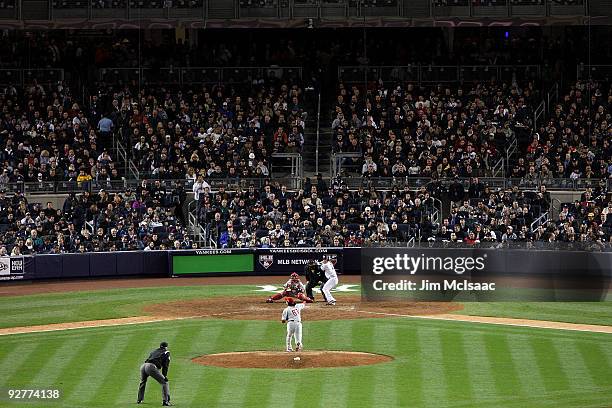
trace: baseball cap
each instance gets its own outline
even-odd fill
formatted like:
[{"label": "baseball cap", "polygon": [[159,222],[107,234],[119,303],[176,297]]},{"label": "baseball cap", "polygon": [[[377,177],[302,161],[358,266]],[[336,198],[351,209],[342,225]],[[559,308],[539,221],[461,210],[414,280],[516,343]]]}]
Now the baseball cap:
[{"label": "baseball cap", "polygon": [[164,341],[160,343],[160,348],[166,348],[168,347],[168,343]]}]

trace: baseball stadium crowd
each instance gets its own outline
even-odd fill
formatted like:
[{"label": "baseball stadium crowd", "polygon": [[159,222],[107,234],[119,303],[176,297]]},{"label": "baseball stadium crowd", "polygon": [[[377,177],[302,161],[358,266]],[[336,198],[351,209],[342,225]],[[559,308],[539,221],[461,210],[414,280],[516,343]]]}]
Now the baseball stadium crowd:
[{"label": "baseball stadium crowd", "polygon": [[302,90],[298,85],[271,79],[256,86],[248,93],[233,92],[231,88],[217,87],[211,88],[203,87],[172,93],[163,89],[142,94],[139,99],[131,98],[122,107],[123,134],[132,149],[140,171],[155,178],[195,179],[197,175],[213,178],[266,177],[270,175],[270,161],[273,153],[300,153],[304,142],[305,113]]},{"label": "baseball stadium crowd", "polygon": [[480,84],[455,88],[449,86],[419,87],[410,84],[392,89],[381,86],[364,94],[356,85],[350,89],[341,83],[335,105],[335,117],[332,123],[334,153],[360,153],[362,160],[344,159],[343,167],[356,169],[363,177],[386,177],[425,176],[434,178],[469,177],[491,175],[491,170],[503,156],[511,142],[516,139],[518,148],[516,155],[504,164],[508,177],[521,180],[524,185],[551,184],[552,179],[565,179],[569,184],[578,179],[600,179],[612,176],[612,88],[610,83],[588,82],[577,81],[551,110],[549,117],[536,130],[533,121],[534,108],[542,101],[539,92],[532,81],[521,86],[516,83]]},{"label": "baseball stadium crowd", "polygon": [[168,189],[159,180],[154,182],[143,181],[136,189],[127,189],[121,193],[110,193],[103,190],[93,194],[87,191],[79,194],[70,194],[65,200],[61,208],[54,208],[52,202],[47,202],[44,206],[38,203],[29,203],[27,198],[21,193],[7,194],[4,190],[0,190],[0,255],[24,255],[38,253],[75,253],[109,251],[154,250],[195,248],[196,244],[183,226],[181,205],[185,199],[184,193],[179,189]]},{"label": "baseball stadium crowd", "polygon": [[517,133],[529,132],[534,107],[540,100],[532,82],[522,86],[508,83],[490,84],[481,83],[473,87],[455,87],[447,86],[419,87],[410,84],[389,89],[381,85],[375,90],[364,94],[356,87],[349,88],[341,84],[334,107],[336,116],[331,125],[334,134],[333,152],[358,152],[364,159],[354,163],[363,177],[385,177],[424,176],[436,178],[460,176],[464,177],[485,176],[504,154],[506,145]]},{"label": "baseball stadium crowd", "polygon": [[[509,242],[610,242],[612,206],[606,184],[594,184],[579,201],[558,205],[552,218],[553,205],[547,189],[553,179],[609,179],[612,175],[612,88],[609,82],[574,82],[552,105],[547,118],[534,125],[534,112],[543,99],[541,82],[528,80],[480,81],[438,85],[372,82],[365,88],[340,81],[331,109],[332,153],[358,153],[358,159],[345,158],[341,168],[353,170],[367,182],[380,177],[397,178],[384,192],[365,186],[351,191],[341,180],[307,179],[299,190],[292,190],[271,176],[273,153],[300,153],[304,150],[306,121],[313,115],[306,103],[305,82],[286,77],[281,69],[271,69],[263,76],[221,85],[139,84],[131,80],[99,81],[87,97],[73,85],[79,76],[59,81],[28,79],[23,86],[7,83],[0,88],[0,189],[21,183],[75,182],[80,193],[70,195],[61,209],[28,202],[23,193],[0,193],[0,252],[17,253],[189,248],[195,245],[184,227],[186,192],[163,181],[173,179],[194,187],[197,219],[218,247],[340,246],[380,245],[414,239],[427,243],[502,244]],[[389,53],[380,38],[368,39],[368,58],[359,52],[358,39],[332,40],[320,50],[309,50],[308,40],[282,42],[285,52],[259,41],[260,52],[246,53],[234,42],[214,44],[208,58],[217,65],[240,64],[244,58],[255,64],[263,54],[272,61],[300,61],[313,51],[311,62],[368,64],[368,59],[406,61],[420,46],[443,50],[444,42],[437,37],[415,46],[400,41],[396,53]],[[0,57],[15,52],[15,61],[28,61],[34,65],[60,67],[72,64],[75,71],[95,60],[98,67],[121,62],[134,67],[135,41],[126,37],[102,41],[99,48],[87,49],[87,38],[80,42],[33,33],[30,39],[15,43],[0,40]],[[141,178],[151,179],[136,189],[113,193],[95,191],[105,182],[120,182],[129,177],[112,139],[122,141]],[[504,49],[496,40],[484,45],[479,38],[459,37],[455,43],[491,51],[472,55],[488,63],[511,59],[518,51],[511,40]],[[481,183],[478,178],[490,175],[515,139],[518,151],[504,163],[507,177],[521,180],[520,186],[502,190]],[[187,66],[197,52],[180,41],[165,60]],[[156,45],[147,42],[142,51],[144,66],[157,67]],[[401,179],[421,176],[432,181],[416,190],[402,187]],[[450,53],[436,51],[429,62],[454,60]],[[565,44],[554,42],[542,50],[545,59]],[[259,179],[236,188],[222,185],[246,179]],[[525,55],[538,46],[528,43]],[[470,51],[460,57],[471,61]],[[459,178],[472,180],[464,185]]]},{"label": "baseball stadium crowd", "polygon": [[[307,180],[303,189],[291,193],[286,187],[270,182],[259,191],[253,186],[230,193],[223,188],[213,193],[205,184],[197,198],[201,201],[200,220],[219,247],[253,247],[372,246],[406,242],[413,238],[426,243],[477,245],[482,244],[496,245],[513,244],[535,245],[541,243],[591,243],[601,245],[612,242],[612,217],[607,217],[612,208],[605,181],[595,188],[586,190],[579,201],[562,204],[558,221],[550,221],[548,217],[539,218],[552,209],[551,196],[543,185],[537,191],[514,188],[508,189],[494,189],[485,185],[477,178],[472,178],[468,187],[457,180],[448,186],[437,180],[417,190],[395,187],[387,191],[362,188],[352,192],[339,180],[334,180],[331,185],[319,178],[313,181]],[[449,216],[439,217],[435,200],[453,204]]]},{"label": "baseball stadium crowd", "polygon": [[74,98],[69,87],[61,83],[45,88],[36,81],[24,88],[9,86],[0,95],[0,107],[2,114],[0,121],[0,162],[1,166],[0,185],[18,182],[66,181],[87,182],[94,180],[120,180],[122,176],[111,153],[114,122],[109,118],[103,115],[94,99],[88,110]]},{"label": "baseball stadium crowd", "polygon": [[124,175],[112,155],[112,137],[120,131],[124,143],[131,148],[134,160],[143,177],[163,179],[195,179],[198,174],[211,178],[268,177],[272,153],[300,153],[304,142],[304,120],[306,116],[302,99],[302,89],[297,85],[270,80],[257,86],[249,93],[241,94],[228,87],[198,87],[172,92],[164,88],[136,91],[127,86],[119,89],[111,88],[93,96],[86,107],[75,99],[69,87],[62,83],[47,88],[35,82],[23,88],[8,85],[0,96],[1,119],[0,124],[0,161],[2,169],[0,184],[20,182],[64,181],[78,182],[123,180]]},{"label": "baseball stadium crowd", "polygon": [[539,179],[544,183],[550,183],[552,178],[579,179],[600,179],[612,176],[612,83],[586,82],[579,81],[571,86],[571,88],[552,109],[548,121],[521,143],[521,156],[511,170],[510,178],[523,178],[529,181]]}]

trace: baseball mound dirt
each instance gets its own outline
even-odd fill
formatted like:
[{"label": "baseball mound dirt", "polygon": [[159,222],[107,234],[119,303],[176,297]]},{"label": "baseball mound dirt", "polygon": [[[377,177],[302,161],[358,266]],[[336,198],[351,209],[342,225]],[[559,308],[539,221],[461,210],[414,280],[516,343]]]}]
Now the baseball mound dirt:
[{"label": "baseball mound dirt", "polygon": [[[282,309],[286,306],[282,300],[271,304],[265,302],[265,296],[250,297],[216,298],[169,302],[145,306],[144,312],[149,315],[168,317],[212,317],[241,320],[279,320]],[[334,306],[328,306],[323,302],[308,304],[303,314],[305,320],[327,320],[394,317],[392,315],[430,315],[446,313],[462,309],[462,305],[449,302],[362,302],[359,296],[343,296],[338,298],[338,303]]]},{"label": "baseball mound dirt", "polygon": [[324,351],[287,352],[257,351],[253,352],[235,352],[205,355],[192,359],[193,362],[201,365],[228,368],[256,368],[279,369],[296,369],[342,367],[370,365],[388,362],[394,360],[390,356],[360,352]]}]

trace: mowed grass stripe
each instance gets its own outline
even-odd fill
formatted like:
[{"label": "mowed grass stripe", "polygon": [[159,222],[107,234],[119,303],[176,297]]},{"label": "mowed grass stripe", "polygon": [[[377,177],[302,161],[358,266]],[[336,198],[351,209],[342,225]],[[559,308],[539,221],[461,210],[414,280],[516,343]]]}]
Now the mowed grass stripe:
[{"label": "mowed grass stripe", "polygon": [[[161,333],[157,330],[152,330],[142,333],[134,333],[128,337],[127,344],[122,349],[113,354],[112,358],[104,365],[100,371],[104,373],[95,389],[92,389],[91,396],[92,403],[99,403],[103,402],[109,405],[113,405],[120,398],[120,394],[129,384],[135,384],[135,379],[139,379],[139,368],[151,349],[156,347],[147,347],[154,343],[151,341]],[[159,385],[153,378],[149,378],[147,384],[147,388],[153,388]],[[130,381],[125,381],[126,376],[134,380]],[[156,399],[161,402],[161,396],[158,394]],[[137,395],[133,390],[131,395]],[[135,400],[134,396],[130,400]],[[152,398],[147,398],[150,402]],[[148,348],[143,349],[143,346]]]},{"label": "mowed grass stripe", "polygon": [[555,343],[559,344],[559,349],[563,351],[560,357],[560,362],[564,372],[571,374],[568,377],[569,385],[569,389],[573,390],[577,395],[584,394],[589,394],[593,391],[598,388],[594,382],[590,375],[590,371],[585,362],[575,342],[568,340],[556,340]]},{"label": "mowed grass stripe", "polygon": [[[10,373],[17,368],[26,360],[36,347],[37,343],[18,343],[8,342],[2,339],[3,343],[1,348],[0,361],[0,373]],[[9,385],[8,380],[9,378],[5,375],[0,375],[0,384],[4,387]]]},{"label": "mowed grass stripe", "polygon": [[[367,388],[372,388],[372,393],[368,400],[369,406],[373,406],[396,407],[400,406],[399,397],[400,390],[397,389],[396,366],[397,362],[390,362],[369,367],[371,374],[368,380]],[[378,319],[371,322],[372,336],[369,340],[372,341],[367,350],[381,354],[389,355],[395,358],[399,353],[396,348],[397,344],[395,336],[396,333],[395,326],[400,323],[387,322],[382,319]]]},{"label": "mowed grass stripe", "polygon": [[[374,406],[374,394],[378,380],[374,377],[375,371],[374,367],[364,366],[366,367],[357,367],[349,369],[350,377],[348,384],[349,391],[347,397],[347,401],[348,407],[363,406]],[[375,323],[372,321],[353,321],[351,333],[352,333],[352,351],[368,352],[374,350],[374,337]],[[386,341],[377,330],[377,340],[382,343]],[[382,404],[382,401],[376,400],[376,403]]]},{"label": "mowed grass stripe", "polygon": [[[287,400],[288,406],[295,407],[309,407],[311,404],[315,407],[329,407],[325,402],[322,392],[325,369],[314,369],[300,372],[299,383],[299,390],[294,396],[293,401]],[[303,326],[304,336],[303,341],[306,350],[320,350],[326,348],[322,345],[327,344],[331,335],[331,327],[327,322],[321,321],[314,322],[304,321]],[[278,406],[278,401],[273,401],[276,406]]]},{"label": "mowed grass stripe", "polygon": [[570,386],[567,375],[562,367],[559,356],[558,343],[552,341],[551,339],[538,336],[531,336],[529,343],[535,356],[541,378],[543,379],[545,387],[548,392],[553,391],[558,391],[567,390]]},{"label": "mowed grass stripe", "polygon": [[521,389],[518,372],[511,355],[508,339],[507,335],[502,335],[487,333],[484,337],[485,348],[492,370],[495,387],[499,395],[508,396],[521,395]]},{"label": "mowed grass stripe", "polygon": [[[248,407],[265,406],[272,406],[276,402],[272,400],[271,395],[274,387],[282,386],[294,380],[293,378],[286,378],[286,381],[279,377],[278,372],[266,370],[258,370],[256,374],[250,378],[248,383],[245,384],[246,390],[244,405]],[[257,323],[261,329],[257,342],[254,348],[261,350],[271,349],[272,350],[279,350],[280,346],[284,348],[284,340],[286,333],[286,325],[279,323],[281,322],[261,321]],[[288,394],[284,400],[288,401],[292,399],[294,395]]]},{"label": "mowed grass stripe", "polygon": [[[92,395],[104,379],[109,375],[108,368],[108,364],[128,346],[128,341],[134,337],[134,335],[121,334],[117,335],[107,334],[105,338],[109,340],[106,344],[90,349],[81,361],[77,376],[73,373],[65,373],[73,379],[70,384],[70,388],[65,393],[65,401],[73,404],[87,402],[87,406],[99,406],[99,401],[92,400]],[[96,337],[98,330],[87,334]],[[95,358],[90,358],[86,357],[91,353]]]},{"label": "mowed grass stripe", "polygon": [[473,397],[472,385],[470,381],[467,354],[474,351],[469,348],[466,350],[465,340],[462,331],[450,331],[446,330],[441,333],[441,347],[442,359],[445,363],[443,366],[443,372],[447,388],[449,399],[455,401],[464,401],[471,404]]},{"label": "mowed grass stripe", "polygon": [[610,364],[612,347],[608,347],[606,352],[599,344],[593,343],[588,343],[576,340],[575,347],[588,368],[588,373],[592,381],[596,386],[609,388],[612,387],[612,367]]},{"label": "mowed grass stripe", "polygon": [[[201,398],[203,394],[210,394],[210,390],[211,386],[214,382],[212,373],[215,369],[196,364],[190,361],[183,362],[190,367],[191,378],[187,381],[177,382],[175,385],[176,401],[183,401],[188,402],[189,406],[194,406],[203,405]],[[219,349],[220,342],[225,341],[224,335],[225,331],[223,322],[219,321],[202,322],[202,326],[198,333],[191,350],[187,358],[190,359],[202,355],[212,353]]]},{"label": "mowed grass stripe", "polygon": [[58,382],[61,379],[61,372],[60,368],[64,367],[76,353],[78,355],[82,353],[87,342],[86,338],[71,338],[67,341],[62,339],[61,344],[55,351],[54,355],[42,366],[38,369],[36,373],[30,380],[29,387],[34,388],[38,388],[59,389]]},{"label": "mowed grass stripe", "polygon": [[17,359],[7,371],[3,371],[3,376],[6,376],[8,385],[23,388],[29,383],[30,373],[38,372],[55,354],[63,342],[58,339],[54,339],[48,341],[36,343],[21,359]]},{"label": "mowed grass stripe", "polygon": [[[193,351],[196,346],[196,339],[199,337],[201,329],[197,323],[190,321],[191,322],[171,323],[167,332],[172,335],[161,338],[152,340],[150,348],[152,349],[156,347],[160,341],[167,341],[169,344],[169,349],[171,353],[171,360],[168,375],[169,380],[170,396],[173,403],[177,397],[180,400],[194,392],[192,383],[193,379],[192,375],[194,370],[203,366],[198,366],[190,361],[190,356],[194,355]],[[136,394],[138,383],[129,384],[129,389],[125,389],[121,396],[129,398]],[[149,379],[147,386],[159,387],[155,380]],[[146,356],[147,350],[143,350],[142,361]],[[137,364],[138,368],[141,364]]]},{"label": "mowed grass stripe", "polygon": [[420,338],[420,329],[418,324],[408,320],[401,321],[403,322],[396,321],[393,338],[395,355],[395,360],[393,364],[395,368],[394,375],[398,397],[400,407],[419,406],[424,406],[423,381],[423,356],[419,348]]},{"label": "mowed grass stripe", "polygon": [[519,380],[521,389],[524,395],[536,399],[540,399],[546,392],[545,386],[538,367],[534,350],[530,347],[529,342],[530,336],[521,334],[515,334],[511,336],[510,350],[510,354],[515,364],[520,370]]},{"label": "mowed grass stripe", "polygon": [[424,406],[434,406],[439,405],[440,400],[447,400],[447,385],[444,373],[444,368],[445,362],[442,357],[441,349],[442,349],[441,337],[443,334],[441,329],[435,328],[427,328],[419,331],[418,343],[425,362],[421,367],[424,382],[422,382]]},{"label": "mowed grass stripe", "polygon": [[467,364],[471,386],[476,391],[473,397],[476,402],[498,397],[496,390],[490,361],[486,352],[486,345],[482,333],[477,330],[469,331],[458,328],[463,332],[465,345],[470,351],[467,355]]},{"label": "mowed grass stripe", "polygon": [[[331,405],[337,408],[349,407],[348,403],[351,369],[345,368],[332,368],[326,370],[323,382],[322,394],[329,400],[327,406]],[[339,320],[330,322],[331,329],[325,350],[342,350],[353,351],[353,341],[355,337],[354,328],[355,320]]]},{"label": "mowed grass stripe", "polygon": [[[70,396],[77,385],[79,379],[83,379],[86,371],[89,367],[92,361],[94,361],[110,342],[113,337],[109,335],[99,336],[97,334],[89,333],[81,338],[86,340],[79,350],[75,349],[75,353],[67,360],[64,363],[61,367],[57,367],[58,373],[57,383],[62,395],[62,401],[70,400]],[[61,337],[70,342],[76,336],[75,332]]]},{"label": "mowed grass stripe", "polygon": [[[319,395],[318,407],[340,407],[346,402],[345,395],[340,395],[341,391],[337,389],[335,374],[339,376],[346,377],[341,372],[342,369],[323,369],[317,370],[321,385],[317,393],[313,390],[313,402],[316,402],[315,396]],[[339,333],[340,328],[339,321],[322,321],[315,324],[316,331],[314,332],[317,350],[339,350],[346,347],[348,343],[352,342],[352,335],[349,339],[348,333]],[[347,328],[344,324],[343,328]]]},{"label": "mowed grass stripe", "polygon": [[[248,406],[244,403],[248,397],[250,387],[254,381],[257,382],[257,375],[256,370],[236,369],[230,369],[230,373],[224,384],[223,389],[220,394],[220,400],[225,405],[240,407]],[[257,321],[242,322],[245,326],[239,341],[239,346],[237,350],[260,350],[267,347],[262,347],[269,327],[268,324]]]},{"label": "mowed grass stripe", "polygon": [[[222,396],[227,395],[225,387],[231,387],[233,383],[232,374],[233,370],[224,368],[204,367],[210,375],[206,377],[204,381],[200,383],[200,389],[194,397],[196,403],[202,406],[213,406],[211,407],[222,406],[225,402]],[[240,347],[247,329],[247,323],[243,321],[223,321],[224,332],[220,339],[218,346],[213,352],[215,353],[236,351],[239,350],[244,350],[244,348]],[[234,401],[231,395],[229,401]]]}]

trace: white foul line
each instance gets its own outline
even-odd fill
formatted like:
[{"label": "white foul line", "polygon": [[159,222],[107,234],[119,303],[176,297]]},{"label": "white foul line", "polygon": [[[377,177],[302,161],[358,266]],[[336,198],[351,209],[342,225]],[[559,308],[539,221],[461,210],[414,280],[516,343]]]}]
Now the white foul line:
[{"label": "white foul line", "polygon": [[198,315],[179,317],[158,317],[145,320],[137,320],[139,317],[87,321],[49,324],[47,328],[41,328],[46,325],[36,326],[11,327],[0,330],[0,336],[48,332],[93,328],[143,324],[200,318],[220,316],[241,313],[241,311],[228,312],[202,315]]},{"label": "white foul line", "polygon": [[[530,323],[515,323],[511,321],[520,319],[502,318],[506,321],[494,321],[488,319],[499,319],[497,318],[491,318],[484,316],[477,316],[463,317],[460,315],[451,315],[454,317],[431,315],[406,315],[402,314],[356,310],[356,312],[370,314],[398,317],[424,319],[434,320],[453,321],[472,323],[493,324],[497,325],[547,329],[603,333],[612,334],[612,326],[585,325],[561,322],[546,322],[553,324],[561,324],[561,327],[553,327],[535,320],[530,320]],[[582,328],[577,326],[587,326],[590,328]]]}]

